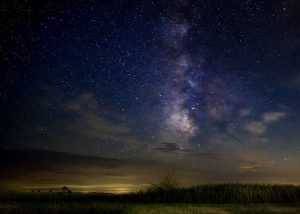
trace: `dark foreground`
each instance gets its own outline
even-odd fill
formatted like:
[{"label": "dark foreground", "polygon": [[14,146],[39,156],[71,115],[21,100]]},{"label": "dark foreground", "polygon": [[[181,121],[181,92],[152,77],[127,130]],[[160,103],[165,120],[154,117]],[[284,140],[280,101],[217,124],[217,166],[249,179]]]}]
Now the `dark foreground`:
[{"label": "dark foreground", "polygon": [[118,195],[111,194],[95,193],[84,194],[76,193],[7,193],[0,195],[0,213],[205,213],[210,214],[219,213],[223,214],[230,213],[236,214],[251,213],[264,213],[269,214],[274,213],[300,214],[300,187],[291,185],[252,185],[230,184],[224,184],[222,185],[205,185],[187,188],[171,188],[167,189],[161,188],[154,188],[144,192]]},{"label": "dark foreground", "polygon": [[9,203],[0,203],[0,213],[26,213],[30,214],[39,213],[90,213],[135,213],[140,214],[177,213],[181,213],[218,214],[278,214],[300,214],[300,205],[289,205],[267,204],[249,204],[245,205],[237,204],[177,204],[155,203],[151,204],[131,203],[98,202],[45,202],[41,203],[29,202],[9,202]]}]

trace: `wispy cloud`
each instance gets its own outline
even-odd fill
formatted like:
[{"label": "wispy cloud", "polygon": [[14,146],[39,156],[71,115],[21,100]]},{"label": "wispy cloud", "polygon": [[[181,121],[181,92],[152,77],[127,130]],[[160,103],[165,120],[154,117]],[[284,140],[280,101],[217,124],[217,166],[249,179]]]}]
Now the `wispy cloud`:
[{"label": "wispy cloud", "polygon": [[77,134],[85,136],[90,138],[101,139],[106,139],[123,143],[130,145],[134,145],[140,142],[134,135],[130,129],[127,124],[123,123],[122,118],[118,117],[110,118],[107,116],[111,116],[111,113],[101,108],[101,107],[95,98],[93,94],[85,93],[70,101],[65,104],[65,110],[75,114],[75,118],[66,124],[66,129],[71,131]]},{"label": "wispy cloud", "polygon": [[245,129],[249,132],[256,135],[260,135],[264,134],[267,129],[267,126],[263,123],[259,121],[252,121],[247,124],[246,123]]},{"label": "wispy cloud", "polygon": [[263,114],[263,122],[266,123],[273,123],[278,121],[284,118],[288,115],[286,112],[267,112]]},{"label": "wispy cloud", "polygon": [[69,124],[69,128],[77,132],[85,135],[91,137],[102,137],[108,135],[113,135],[117,136],[124,135],[130,133],[130,131],[127,127],[118,125],[111,122],[110,122],[102,117],[99,116],[93,112],[87,112],[81,115],[81,116],[71,123]]},{"label": "wispy cloud", "polygon": [[272,167],[272,164],[268,164],[264,165],[257,164],[255,165],[243,165],[239,167],[242,171],[243,170],[251,172],[254,172],[262,170],[266,170],[264,169]]},{"label": "wispy cloud", "polygon": [[183,149],[179,147],[176,143],[163,142],[161,146],[159,147],[154,148],[155,151],[158,151],[171,154],[178,153],[185,154],[189,154],[193,151],[187,149]]},{"label": "wispy cloud", "polygon": [[245,130],[249,132],[250,133],[257,135],[261,135],[265,133],[267,131],[268,127],[270,124],[278,122],[288,116],[288,112],[279,111],[275,112],[266,112],[262,114],[262,116],[261,120],[255,121],[251,121],[245,124]]}]

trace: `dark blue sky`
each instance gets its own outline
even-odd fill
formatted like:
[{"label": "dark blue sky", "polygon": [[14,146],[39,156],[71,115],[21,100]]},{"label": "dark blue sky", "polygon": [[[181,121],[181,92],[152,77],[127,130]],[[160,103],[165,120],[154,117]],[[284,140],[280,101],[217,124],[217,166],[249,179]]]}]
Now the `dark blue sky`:
[{"label": "dark blue sky", "polygon": [[5,1],[0,5],[1,19],[1,62],[0,85],[1,111],[0,144],[2,148],[38,148],[79,154],[126,159],[152,159],[167,162],[180,162],[196,168],[217,168],[222,164],[233,176],[236,171],[266,170],[270,172],[281,171],[274,180],[280,182],[300,182],[300,175],[291,173],[299,166],[300,140],[300,64],[299,53],[300,37],[299,33],[300,5],[298,1],[199,1],[185,0],[163,1],[91,1]]}]

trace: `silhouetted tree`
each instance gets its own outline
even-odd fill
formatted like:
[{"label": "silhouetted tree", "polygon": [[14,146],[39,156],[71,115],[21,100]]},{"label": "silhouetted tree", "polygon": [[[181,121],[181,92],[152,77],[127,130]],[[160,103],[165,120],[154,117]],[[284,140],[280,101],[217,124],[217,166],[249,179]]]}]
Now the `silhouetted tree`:
[{"label": "silhouetted tree", "polygon": [[154,189],[158,189],[167,190],[174,189],[179,187],[179,182],[176,177],[174,172],[168,171],[167,171],[165,175],[161,178],[160,182],[157,184],[152,185]]}]

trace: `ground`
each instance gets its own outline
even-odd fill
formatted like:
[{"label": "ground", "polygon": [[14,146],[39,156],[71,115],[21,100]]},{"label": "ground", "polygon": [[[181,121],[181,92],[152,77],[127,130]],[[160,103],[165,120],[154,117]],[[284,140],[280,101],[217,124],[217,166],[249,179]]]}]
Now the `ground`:
[{"label": "ground", "polygon": [[170,213],[187,214],[191,213],[208,214],[250,214],[278,214],[276,213],[285,214],[300,214],[300,204],[289,205],[285,204],[278,205],[272,204],[251,204],[249,205],[237,204],[169,204],[155,203],[151,204],[123,203],[101,202],[73,202],[75,201],[67,202],[38,202],[40,203],[32,202],[2,202],[0,204],[0,213],[26,213],[30,214],[37,213],[119,213],[156,214],[162,213],[166,214]]}]

